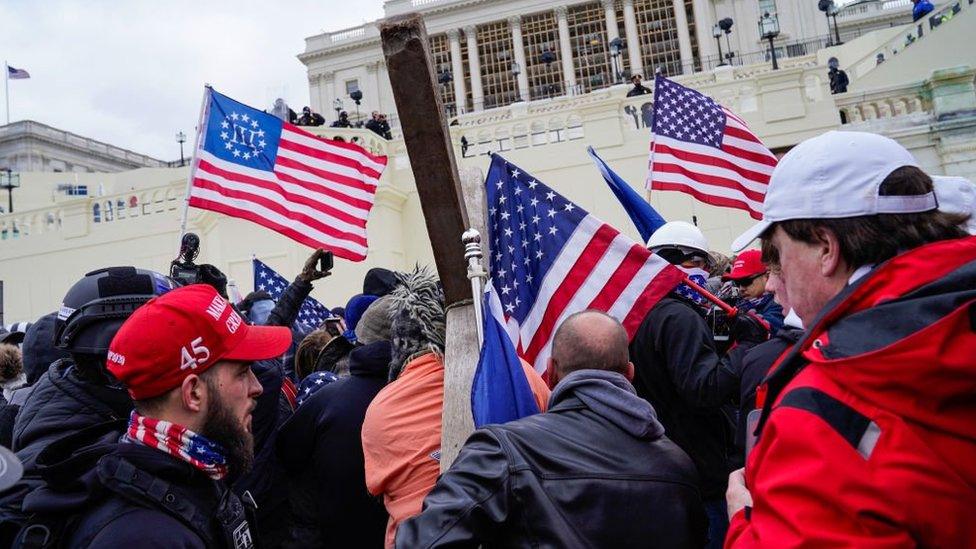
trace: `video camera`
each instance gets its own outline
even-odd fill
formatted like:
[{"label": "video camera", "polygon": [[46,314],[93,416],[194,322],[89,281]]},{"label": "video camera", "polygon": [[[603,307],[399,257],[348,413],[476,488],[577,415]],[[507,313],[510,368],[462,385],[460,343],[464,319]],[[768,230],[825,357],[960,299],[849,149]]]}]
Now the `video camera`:
[{"label": "video camera", "polygon": [[182,236],[179,256],[171,262],[170,277],[184,285],[203,283],[214,287],[222,297],[227,298],[227,278],[221,271],[214,266],[209,264],[198,265],[193,262],[199,254],[200,239],[196,234],[188,232]]}]

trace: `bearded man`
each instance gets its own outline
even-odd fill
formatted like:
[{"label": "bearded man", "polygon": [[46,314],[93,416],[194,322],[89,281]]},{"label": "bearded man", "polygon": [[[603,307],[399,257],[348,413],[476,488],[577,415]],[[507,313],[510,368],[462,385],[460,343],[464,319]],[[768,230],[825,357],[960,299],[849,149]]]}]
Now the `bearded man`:
[{"label": "bearded man", "polygon": [[284,353],[292,338],[288,328],[249,325],[210,285],[192,285],[168,292],[137,309],[116,334],[108,351],[108,369],[128,390],[135,404],[126,433],[113,451],[101,457],[96,467],[97,485],[108,494],[81,517],[67,537],[67,547],[227,547],[245,549],[255,545],[246,507],[223,482],[228,473],[245,473],[253,462],[254,440],[251,431],[251,414],[263,389],[249,366],[253,361],[269,359]]}]

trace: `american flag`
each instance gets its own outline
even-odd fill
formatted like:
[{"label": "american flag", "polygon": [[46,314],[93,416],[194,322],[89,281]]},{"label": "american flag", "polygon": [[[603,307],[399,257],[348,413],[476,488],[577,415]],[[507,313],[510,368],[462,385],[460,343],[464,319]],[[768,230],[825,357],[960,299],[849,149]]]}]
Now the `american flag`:
[{"label": "american flag", "polygon": [[[290,282],[266,264],[255,258],[253,259],[254,285],[255,291],[264,290],[276,301],[280,298],[285,289],[289,286]],[[313,298],[307,297],[300,308],[297,321],[305,324],[315,330],[322,325],[326,319],[332,316],[329,309]]]},{"label": "american flag", "polygon": [[609,225],[604,223],[502,157],[494,154],[486,181],[490,248],[490,278],[501,302],[501,321],[520,355],[540,372],[544,371],[555,329],[570,314],[587,309],[601,310],[620,320],[631,337],[648,311],[682,279],[683,273]]},{"label": "american flag", "polygon": [[204,135],[197,151],[192,172],[189,205],[248,220],[273,230],[311,247],[332,250],[336,256],[355,261],[364,260],[367,250],[366,224],[380,178],[388,159],[373,155],[357,145],[320,138],[280,119],[237,102],[208,88]]},{"label": "american flag", "polygon": [[762,219],[762,205],[768,183],[777,159],[748,128],[740,118],[705,95],[680,85],[661,76],[656,76],[655,83],[651,152],[648,188],[656,190],[672,190],[685,192],[708,204],[746,210],[755,219]]},{"label": "american flag", "polygon": [[7,72],[7,78],[12,79],[29,79],[30,75],[28,71],[23,69],[18,69],[8,65],[6,66]]}]

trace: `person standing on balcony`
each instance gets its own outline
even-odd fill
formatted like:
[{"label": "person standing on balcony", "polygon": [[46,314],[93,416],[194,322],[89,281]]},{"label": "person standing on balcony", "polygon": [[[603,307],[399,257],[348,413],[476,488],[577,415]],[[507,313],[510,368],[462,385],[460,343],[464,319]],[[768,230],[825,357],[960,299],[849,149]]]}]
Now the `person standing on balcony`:
[{"label": "person standing on balcony", "polygon": [[839,60],[835,57],[831,57],[828,61],[829,70],[828,71],[829,83],[832,94],[846,93],[850,81],[845,71],[839,69]]},{"label": "person standing on balcony", "polygon": [[627,97],[632,97],[646,94],[650,94],[653,92],[648,88],[641,84],[642,78],[641,74],[635,74],[631,77],[631,81],[635,86],[627,92]]}]

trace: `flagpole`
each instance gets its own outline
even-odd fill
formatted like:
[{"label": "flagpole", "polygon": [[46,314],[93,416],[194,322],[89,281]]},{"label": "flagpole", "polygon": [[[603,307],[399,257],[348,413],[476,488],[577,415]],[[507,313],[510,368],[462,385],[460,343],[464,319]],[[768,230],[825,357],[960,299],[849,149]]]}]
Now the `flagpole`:
[{"label": "flagpole", "polygon": [[183,237],[186,233],[190,195],[191,193],[193,176],[196,169],[198,160],[197,153],[200,147],[202,136],[205,136],[209,101],[212,88],[209,84],[205,84],[205,91],[203,95],[197,127],[197,133],[193,150],[191,157],[190,169],[187,178],[186,188],[178,244],[178,249]]},{"label": "flagpole", "polygon": [[5,59],[4,64],[4,70],[5,90],[6,112],[6,120],[5,124],[9,125],[10,121],[9,108],[9,65],[7,65],[7,61]]},{"label": "flagpole", "polygon": [[467,276],[471,282],[474,313],[476,322],[479,347],[484,344],[484,330],[483,317],[488,312],[483,310],[484,298],[483,278],[486,274],[481,263],[483,255],[481,247],[481,234],[471,227],[462,234],[462,242],[465,248],[464,256],[467,261]]}]

